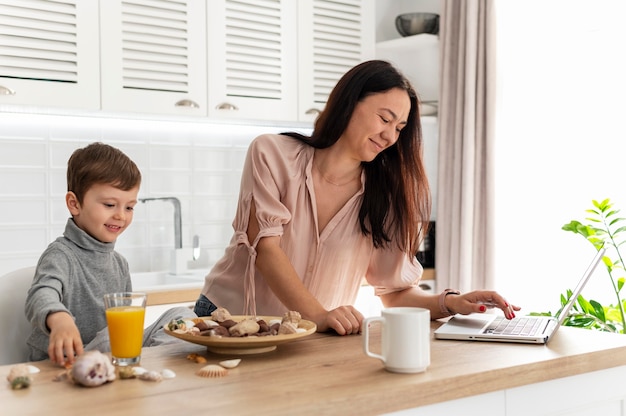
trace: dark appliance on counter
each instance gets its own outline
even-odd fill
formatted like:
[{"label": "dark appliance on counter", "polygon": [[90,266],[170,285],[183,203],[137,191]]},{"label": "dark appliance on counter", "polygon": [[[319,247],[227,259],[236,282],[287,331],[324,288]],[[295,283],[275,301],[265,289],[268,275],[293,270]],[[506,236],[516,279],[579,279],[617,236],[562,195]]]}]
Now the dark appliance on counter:
[{"label": "dark appliance on counter", "polygon": [[426,237],[420,246],[416,257],[424,269],[431,268],[435,268],[435,257],[436,235],[436,221],[431,221],[429,224],[429,229],[428,233]]}]

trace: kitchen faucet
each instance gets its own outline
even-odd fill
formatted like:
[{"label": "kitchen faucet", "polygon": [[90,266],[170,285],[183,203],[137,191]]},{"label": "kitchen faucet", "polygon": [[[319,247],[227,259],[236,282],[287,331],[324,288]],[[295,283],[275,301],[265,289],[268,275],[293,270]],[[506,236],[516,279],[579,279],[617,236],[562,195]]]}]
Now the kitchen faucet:
[{"label": "kitchen faucet", "polygon": [[182,241],[182,222],[181,207],[180,200],[175,197],[157,197],[153,198],[140,198],[139,201],[143,203],[150,201],[162,200],[163,201],[170,201],[174,206],[174,227],[175,249],[182,249],[183,246]]}]

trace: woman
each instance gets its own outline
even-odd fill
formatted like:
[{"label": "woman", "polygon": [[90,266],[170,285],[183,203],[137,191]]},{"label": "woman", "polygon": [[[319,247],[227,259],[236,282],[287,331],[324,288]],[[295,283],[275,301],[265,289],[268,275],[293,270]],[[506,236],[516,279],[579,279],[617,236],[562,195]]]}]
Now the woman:
[{"label": "woman", "polygon": [[315,322],[319,332],[333,330],[342,335],[360,333],[363,315],[352,306],[363,278],[372,285],[385,306],[418,306],[430,309],[433,320],[455,313],[485,312],[487,303],[501,308],[509,319],[520,308],[508,304],[502,296],[492,291],[477,291],[461,295],[448,289],[439,295],[427,294],[417,287],[423,270],[415,257],[420,243],[426,234],[431,205],[429,188],[422,159],[422,138],[417,95],[408,81],[390,63],[375,60],[358,64],[341,78],[331,93],[325,108],[317,120],[311,138],[298,133],[259,136],[251,143],[243,169],[238,208],[233,224],[235,233],[224,255],[207,276],[202,293],[196,304],[195,312],[200,316],[208,316],[218,305],[238,314],[282,315],[287,310],[299,311],[304,318]]}]

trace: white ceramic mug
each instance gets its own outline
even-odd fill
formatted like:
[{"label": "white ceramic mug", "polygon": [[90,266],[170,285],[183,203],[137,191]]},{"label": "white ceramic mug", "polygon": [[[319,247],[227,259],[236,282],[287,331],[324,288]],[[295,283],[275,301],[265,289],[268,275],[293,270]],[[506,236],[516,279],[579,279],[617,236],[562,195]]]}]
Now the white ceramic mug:
[{"label": "white ceramic mug", "polygon": [[[394,307],[382,309],[382,316],[366,318],[363,325],[363,347],[366,354],[371,357],[381,359],[387,371],[402,373],[416,373],[425,371],[430,364],[430,311],[424,308],[410,307]],[[370,325],[376,322],[380,322],[381,327],[381,354],[372,353],[369,349],[369,337]]]}]

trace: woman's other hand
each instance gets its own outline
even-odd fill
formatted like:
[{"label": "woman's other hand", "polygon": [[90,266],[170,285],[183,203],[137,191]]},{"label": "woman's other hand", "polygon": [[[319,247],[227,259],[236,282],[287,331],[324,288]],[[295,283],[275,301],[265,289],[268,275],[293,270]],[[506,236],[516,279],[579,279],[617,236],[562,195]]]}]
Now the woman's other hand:
[{"label": "woman's other hand", "polygon": [[326,314],[316,321],[318,332],[325,332],[331,329],[341,335],[361,334],[361,328],[364,317],[359,311],[352,306],[341,306],[326,313]]},{"label": "woman's other hand", "polygon": [[511,319],[515,317],[515,311],[522,309],[518,306],[510,304],[503,296],[494,291],[477,290],[459,295],[449,295],[445,297],[445,304],[448,309],[455,313],[459,313],[464,315],[472,313],[483,313],[492,308],[498,308],[502,310],[506,319]]}]

